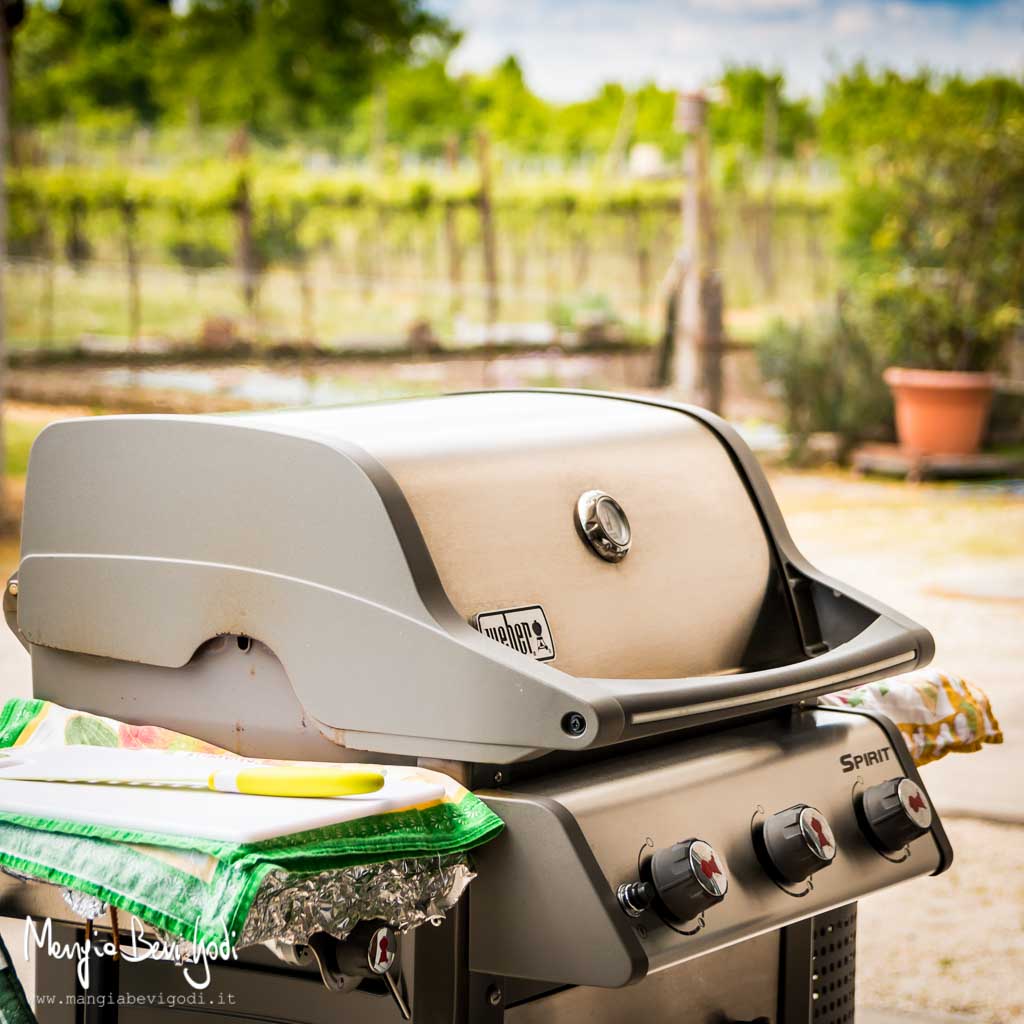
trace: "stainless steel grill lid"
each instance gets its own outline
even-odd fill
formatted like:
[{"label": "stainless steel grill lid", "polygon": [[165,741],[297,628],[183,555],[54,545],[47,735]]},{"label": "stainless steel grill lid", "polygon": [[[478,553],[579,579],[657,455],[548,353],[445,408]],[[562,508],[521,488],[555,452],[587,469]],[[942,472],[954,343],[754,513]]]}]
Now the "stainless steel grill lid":
[{"label": "stainless steel grill lid", "polygon": [[[544,393],[498,393],[259,417],[261,426],[315,432],[332,440],[356,444],[375,458],[398,484],[418,524],[449,601],[466,622],[496,610],[542,608],[556,646],[555,668],[578,676],[660,678],[720,672],[741,666],[768,584],[771,561],[765,531],[724,446],[699,421],[658,406],[584,396]],[[576,507],[580,496],[598,490],[624,509],[634,538],[624,559],[610,564],[577,536]]]},{"label": "stainless steel grill lid", "polygon": [[815,571],[796,553],[756,461],[729,426],[699,410],[613,396],[557,392],[494,392],[323,410],[210,417],[108,417],[62,422],[45,429],[33,450],[27,488],[16,625],[31,646],[157,666],[183,667],[208,640],[223,633],[252,636],[274,651],[305,713],[331,738],[358,749],[504,763],[555,749],[584,749],[794,700],[914,666],[930,658],[931,638],[916,624]]}]

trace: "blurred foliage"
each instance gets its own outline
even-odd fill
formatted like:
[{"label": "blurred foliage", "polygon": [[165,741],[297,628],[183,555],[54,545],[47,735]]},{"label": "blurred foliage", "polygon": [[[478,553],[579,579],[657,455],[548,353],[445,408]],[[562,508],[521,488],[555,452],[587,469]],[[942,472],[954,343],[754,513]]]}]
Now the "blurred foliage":
[{"label": "blurred foliage", "polygon": [[758,351],[763,377],[777,388],[784,407],[785,427],[789,439],[791,460],[801,462],[808,455],[808,443],[813,434],[823,432],[835,434],[838,440],[838,458],[843,462],[859,441],[886,433],[891,422],[891,399],[880,375],[887,364],[879,358],[878,349],[847,318],[845,308],[817,312],[815,316],[794,324],[777,319],[761,338]]},{"label": "blurred foliage", "polygon": [[45,424],[20,418],[16,413],[15,415],[5,415],[4,429],[5,435],[5,473],[9,476],[20,477],[26,474],[31,446]]},{"label": "blurred foliage", "polygon": [[28,15],[15,38],[12,111],[16,124],[45,122],[69,117],[87,117],[95,111],[126,113],[140,121],[153,121],[161,112],[153,70],[153,55],[159,50],[173,21],[169,0],[68,0],[58,5],[39,2],[29,5]]},{"label": "blurred foliage", "polygon": [[731,66],[726,69],[719,82],[720,95],[711,108],[710,123],[712,142],[717,145],[728,144],[739,145],[751,152],[766,156],[766,149],[773,145],[779,157],[790,158],[796,157],[800,146],[813,141],[816,133],[816,122],[808,100],[792,100],[785,95],[785,78],[780,72],[766,72],[756,67]]},{"label": "blurred foliage", "polygon": [[[419,0],[201,0],[175,6],[168,0],[30,0],[14,53],[14,115],[17,128],[55,128],[58,145],[76,149],[76,132],[87,131],[89,147],[130,137],[139,124],[165,131],[176,126],[194,131],[247,128],[257,142],[278,147],[298,139],[339,159],[372,160],[385,168],[393,157],[439,161],[454,144],[462,159],[471,157],[475,133],[484,129],[505,152],[538,163],[596,162],[611,171],[620,170],[633,144],[654,144],[668,162],[679,157],[684,140],[674,125],[675,93],[650,83],[631,90],[611,81],[586,100],[559,105],[532,92],[515,57],[510,56],[488,72],[453,76],[446,66],[459,37],[458,31]],[[815,133],[809,103],[786,97],[783,75],[750,67],[726,69],[710,124],[715,143],[727,150],[731,168],[766,155],[791,160]]]},{"label": "blurred foliage", "polygon": [[739,189],[746,186],[752,170],[763,169],[774,176],[778,160],[792,161],[813,151],[817,130],[816,119],[808,100],[792,100],[785,95],[785,79],[781,73],[771,73],[755,67],[730,66],[720,78],[718,93],[709,113],[709,129],[719,165],[722,184],[729,188]]},{"label": "blurred foliage", "polygon": [[[480,184],[468,171],[378,174],[370,171],[308,171],[289,163],[267,163],[253,159],[154,170],[117,167],[20,167],[8,177],[11,249],[18,257],[50,261],[60,252],[77,269],[94,256],[94,242],[108,235],[109,220],[115,216],[122,231],[125,209],[132,209],[131,227],[150,259],[159,252],[189,272],[230,264],[237,247],[238,197],[245,193],[251,210],[255,270],[259,273],[273,266],[301,267],[317,249],[336,250],[346,228],[359,230],[368,252],[386,224],[389,237],[437,236],[442,218],[450,211],[460,218],[458,233],[462,247],[477,245]],[[511,236],[521,244],[539,229],[564,235],[563,244],[580,252],[598,247],[646,253],[678,215],[680,180],[634,180],[599,176],[502,174],[494,183],[492,201],[506,243]],[[780,189],[775,196],[775,214],[807,224],[828,214],[833,197],[825,190]],[[756,213],[757,202],[744,198],[745,215]]]},{"label": "blurred foliage", "polygon": [[[204,139],[220,138],[206,156],[220,158],[237,143],[236,129],[248,129],[254,153],[262,146],[305,160],[372,162],[377,172],[425,162],[473,161],[476,133],[487,131],[500,157],[520,162],[520,169],[546,172],[580,163],[615,174],[623,169],[632,146],[653,145],[665,162],[655,176],[672,167],[686,141],[675,125],[676,93],[650,83],[631,89],[610,81],[584,101],[551,103],[532,91],[515,56],[486,72],[455,75],[447,66],[460,37],[457,29],[419,0],[194,0],[30,0],[14,46],[14,115],[17,128],[35,132],[24,162],[96,162],[103,151],[118,163],[195,160]],[[781,72],[749,66],[728,66],[716,83],[709,121],[720,183],[742,187],[766,165],[774,179],[778,160],[827,174],[835,162],[846,171],[882,147],[920,145],[926,134],[968,150],[985,130],[996,130],[1020,109],[1021,81],[995,76],[973,81],[870,72],[861,65],[835,75],[819,108],[789,95]],[[965,136],[946,130],[955,122],[971,129]],[[182,152],[188,132],[192,132],[192,151]]]},{"label": "blurred foliage", "polygon": [[456,38],[443,20],[427,12],[418,0],[197,0],[191,0],[178,12],[168,0],[35,0],[19,33],[14,66],[14,110],[20,125],[60,120],[70,114],[80,120],[121,114],[143,123],[180,120],[241,125],[272,135],[296,129],[337,125],[339,116],[370,92],[378,75],[409,58],[415,48],[451,44]]},{"label": "blurred foliage", "polygon": [[842,186],[835,201],[836,237],[842,263],[843,295],[840,312],[800,324],[776,324],[763,339],[762,364],[765,377],[781,390],[797,458],[813,432],[836,432],[846,447],[888,425],[889,403],[880,373],[890,365],[969,371],[998,369],[1008,342],[1024,324],[1024,81],[994,75],[973,80],[922,73],[912,76],[870,72],[860,65],[838,76],[828,87],[819,122],[820,143],[840,167]]},{"label": "blurred foliage", "polygon": [[[618,245],[629,255],[648,302],[673,246],[662,237],[677,230],[680,155],[687,140],[675,125],[676,94],[651,83],[631,89],[612,81],[577,103],[554,103],[534,93],[514,56],[485,72],[453,75],[448,66],[459,31],[420,0],[31,0],[14,41],[14,102],[19,164],[10,177],[12,251],[50,261],[62,254],[76,267],[93,258],[102,218],[117,231],[138,212],[150,256],[157,248],[192,272],[233,261],[239,190],[250,198],[255,269],[282,265],[301,270],[321,248],[346,252],[350,271],[371,278],[385,235],[392,252],[419,246],[426,273],[438,274],[436,245],[446,216],[453,215],[459,243],[468,251],[479,242],[480,179],[475,159],[480,132],[493,142],[493,201],[506,267],[542,246],[574,254],[567,293],[588,294],[585,265],[598,248]],[[723,251],[750,250],[792,212],[835,222],[809,260],[824,265],[836,238],[843,263],[842,310],[769,331],[763,342],[764,372],[782,389],[797,444],[819,429],[839,433],[847,443],[886,426],[890,411],[879,373],[889,363],[956,369],[996,367],[1006,339],[1021,329],[1024,288],[1024,84],[1020,77],[907,75],[855,66],[836,73],[818,105],[791,97],[782,74],[761,67],[727,66],[713,91],[709,118],[715,185],[736,194],[719,202]],[[561,323],[607,313],[572,299],[552,311]],[[781,266],[766,273],[757,301],[777,300]],[[624,174],[638,145],[651,156],[639,178]],[[730,304],[744,286],[724,256]],[[826,289],[811,280],[815,298]]]},{"label": "blurred foliage", "polygon": [[996,366],[1006,342],[1022,324],[1024,293],[1024,83],[996,76],[970,81],[957,77],[940,79],[926,73],[905,79],[890,72],[874,76],[859,66],[830,85],[822,119],[822,138],[841,158],[845,185],[838,204],[839,240],[851,291],[850,316],[887,362],[935,369],[984,370]]},{"label": "blurred foliage", "polygon": [[613,303],[606,294],[594,292],[577,295],[570,295],[555,303],[549,311],[549,318],[554,325],[566,331],[578,331],[585,335],[589,332],[593,334],[599,334],[620,322],[620,318],[616,312]]}]

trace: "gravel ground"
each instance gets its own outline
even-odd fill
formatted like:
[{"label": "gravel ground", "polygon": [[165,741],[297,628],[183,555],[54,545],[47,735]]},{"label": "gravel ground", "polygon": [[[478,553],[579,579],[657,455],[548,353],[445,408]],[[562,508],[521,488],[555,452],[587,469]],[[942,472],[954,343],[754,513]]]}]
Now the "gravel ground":
[{"label": "gravel ground", "polygon": [[862,900],[858,915],[858,1008],[944,1015],[958,1015],[995,1024],[1024,1020],[1024,827],[957,819],[945,823],[956,854],[950,871],[937,878],[924,877]]},{"label": "gravel ground", "polygon": [[955,851],[954,865],[943,877],[918,879],[861,901],[858,922],[858,1008],[866,1021],[901,1021],[948,1016],[993,1022],[1024,1021],[1024,684],[1024,500],[995,488],[884,483],[836,474],[775,472],[771,481],[795,540],[812,563],[919,620],[934,633],[937,649],[934,666],[962,675],[986,688],[1005,735],[1005,744],[968,755],[952,755],[922,769],[922,776],[944,820]]},{"label": "gravel ground", "polygon": [[981,486],[913,485],[858,480],[847,475],[815,473],[774,473],[771,479],[794,539],[813,564],[923,623],[936,640],[935,668],[965,677],[986,690],[1005,734],[1005,743],[970,756],[953,756],[927,767],[923,777],[940,811],[982,815],[1024,823],[1024,797],[1020,786],[1024,761],[1024,498]]}]

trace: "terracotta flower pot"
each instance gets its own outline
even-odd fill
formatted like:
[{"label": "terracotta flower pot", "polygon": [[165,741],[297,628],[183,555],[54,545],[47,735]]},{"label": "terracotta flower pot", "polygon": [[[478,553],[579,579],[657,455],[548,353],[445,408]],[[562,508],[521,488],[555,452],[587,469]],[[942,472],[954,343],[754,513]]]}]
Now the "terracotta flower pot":
[{"label": "terracotta flower pot", "polygon": [[924,370],[889,367],[882,376],[893,394],[897,432],[901,448],[908,453],[918,455],[968,455],[978,451],[987,421],[994,389],[994,376],[990,374],[946,371]]}]

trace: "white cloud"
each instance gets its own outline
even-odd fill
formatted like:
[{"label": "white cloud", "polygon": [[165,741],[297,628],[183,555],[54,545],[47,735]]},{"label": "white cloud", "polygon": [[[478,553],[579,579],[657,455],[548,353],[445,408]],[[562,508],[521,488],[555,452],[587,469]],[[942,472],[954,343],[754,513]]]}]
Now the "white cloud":
[{"label": "white cloud", "polygon": [[433,0],[434,6],[467,32],[452,64],[455,71],[489,68],[509,53],[517,54],[533,87],[553,99],[572,100],[591,94],[604,81],[617,80],[633,85],[651,79],[664,86],[688,88],[714,80],[726,62],[752,63],[784,70],[794,92],[817,95],[832,72],[833,60],[844,66],[862,58],[874,66],[888,65],[912,72],[924,66],[973,74],[996,70],[1014,73],[1024,72],[1024,0],[1003,0],[990,4],[958,5],[950,0],[770,0],[538,0]]},{"label": "white cloud", "polygon": [[914,16],[914,8],[910,3],[898,2],[885,4],[884,12],[887,19],[894,22],[906,22],[912,20]]},{"label": "white cloud", "polygon": [[779,14],[811,10],[819,7],[819,0],[691,0],[690,9],[732,14]]},{"label": "white cloud", "polygon": [[869,32],[877,25],[875,9],[864,4],[840,8],[835,13],[832,24],[833,31],[840,36],[860,36]]}]

